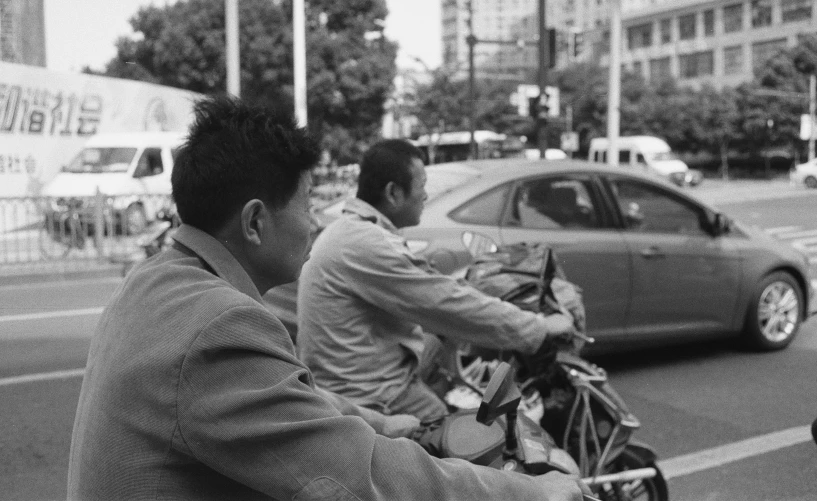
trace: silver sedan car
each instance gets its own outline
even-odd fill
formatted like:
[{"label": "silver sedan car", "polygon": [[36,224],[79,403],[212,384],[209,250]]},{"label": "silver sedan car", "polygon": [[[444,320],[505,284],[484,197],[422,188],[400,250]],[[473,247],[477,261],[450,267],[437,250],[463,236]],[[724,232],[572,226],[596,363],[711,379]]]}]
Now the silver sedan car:
[{"label": "silver sedan car", "polygon": [[[419,226],[403,229],[411,249],[427,256],[433,265],[446,274],[467,266],[471,259],[461,240],[464,232],[478,233],[501,245],[542,242],[553,248],[568,279],[583,288],[589,335],[598,339],[593,351],[608,351],[718,336],[742,336],[749,345],[761,349],[778,349],[789,345],[803,320],[817,310],[814,287],[806,257],[797,250],[731,218],[660,179],[580,161],[532,161],[519,158],[432,165],[427,168],[429,197]],[[341,214],[341,201],[320,213],[324,223]]]}]

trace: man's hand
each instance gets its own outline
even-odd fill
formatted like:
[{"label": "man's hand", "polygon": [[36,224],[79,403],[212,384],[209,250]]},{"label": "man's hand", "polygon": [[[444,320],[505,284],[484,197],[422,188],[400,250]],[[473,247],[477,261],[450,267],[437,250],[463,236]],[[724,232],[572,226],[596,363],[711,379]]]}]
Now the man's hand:
[{"label": "man's hand", "polygon": [[386,415],[382,431],[382,435],[392,438],[409,438],[413,435],[414,431],[418,429],[420,425],[420,420],[413,415],[398,414],[394,415]]},{"label": "man's hand", "polygon": [[580,480],[575,475],[567,475],[553,471],[533,478],[541,487],[543,494],[543,500],[552,501],[583,501],[583,491],[588,488],[582,485]]},{"label": "man's hand", "polygon": [[554,313],[544,317],[547,331],[547,337],[561,337],[567,339],[571,338],[575,332],[573,318],[568,315],[560,313]]}]

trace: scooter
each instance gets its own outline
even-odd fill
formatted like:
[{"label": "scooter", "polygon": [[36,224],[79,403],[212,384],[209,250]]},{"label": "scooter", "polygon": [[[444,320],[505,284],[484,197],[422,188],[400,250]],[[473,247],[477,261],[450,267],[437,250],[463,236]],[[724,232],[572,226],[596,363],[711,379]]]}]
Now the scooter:
[{"label": "scooter", "polygon": [[180,224],[178,216],[173,208],[161,209],[157,214],[156,221],[137,239],[136,244],[144,252],[146,259],[160,252],[165,248],[171,245],[173,232]]},{"label": "scooter", "polygon": [[[513,369],[510,364],[503,362],[496,367],[486,387],[478,409],[461,410],[437,420],[424,423],[413,438],[432,455],[442,458],[457,458],[488,467],[531,475],[539,475],[554,471],[579,476],[580,468],[567,452],[557,447],[553,438],[533,420],[518,412],[522,395],[516,383]],[[601,501],[585,493],[584,501]]]},{"label": "scooter", "polygon": [[572,316],[577,332],[573,338],[549,344],[549,348],[534,357],[508,352],[483,349],[467,345],[456,345],[446,364],[449,382],[463,382],[445,395],[446,402],[457,407],[464,393],[482,395],[492,375],[503,362],[514,364],[522,396],[520,412],[555,438],[555,445],[567,452],[578,466],[580,475],[600,499],[607,501],[632,500],[667,501],[669,497],[666,481],[656,463],[658,457],[649,446],[633,441],[632,436],[640,423],[611,386],[603,369],[581,358],[578,354],[583,344],[595,342],[584,334],[584,310],[579,290],[568,281],[557,265],[551,249],[541,245],[522,245],[501,249],[487,237],[467,232],[463,236],[463,243],[475,259],[464,273],[465,280],[481,291],[513,303],[521,308],[546,314],[558,312]]}]

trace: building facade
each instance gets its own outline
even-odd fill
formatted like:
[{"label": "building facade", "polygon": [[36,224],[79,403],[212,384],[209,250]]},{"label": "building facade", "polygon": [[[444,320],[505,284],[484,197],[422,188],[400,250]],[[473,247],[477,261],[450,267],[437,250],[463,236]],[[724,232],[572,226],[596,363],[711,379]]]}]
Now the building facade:
[{"label": "building facade", "polygon": [[[698,86],[708,83],[717,87],[738,85],[753,78],[754,70],[782,49],[796,45],[800,36],[817,33],[817,0],[622,0],[622,61],[624,69],[638,73],[651,82],[671,75],[685,85]],[[535,42],[538,37],[537,0],[470,0],[473,11],[473,30],[478,40],[529,41],[524,45],[477,43],[475,65],[479,74],[496,73],[517,76],[520,81],[534,81],[538,64],[538,52]],[[604,67],[609,63],[609,0],[547,0],[547,26],[556,29],[556,67],[562,67],[580,61],[595,60]],[[466,38],[468,34],[469,0],[441,0],[443,8],[443,65],[449,69],[468,70],[468,49]]]},{"label": "building facade", "polygon": [[734,86],[753,78],[755,70],[781,50],[794,46],[802,35],[817,34],[817,0],[670,0],[623,12],[623,48],[622,61],[624,68],[640,74],[650,82],[670,75],[686,85],[699,86],[707,82],[717,87]]},{"label": "building facade", "polygon": [[0,61],[36,66],[45,67],[46,63],[44,10],[44,0],[0,0]]}]

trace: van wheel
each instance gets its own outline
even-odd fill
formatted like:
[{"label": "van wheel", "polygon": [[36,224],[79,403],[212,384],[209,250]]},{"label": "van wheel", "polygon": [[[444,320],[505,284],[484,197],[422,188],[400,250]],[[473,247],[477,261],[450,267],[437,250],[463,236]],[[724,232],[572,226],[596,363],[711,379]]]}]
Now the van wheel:
[{"label": "van wheel", "polygon": [[137,235],[144,231],[147,225],[147,220],[144,208],[141,204],[133,203],[127,207],[124,213],[123,222],[123,233],[126,235]]},{"label": "van wheel", "polygon": [[799,284],[789,273],[781,272],[774,272],[767,276],[758,283],[747,313],[745,329],[746,340],[750,347],[766,351],[777,350],[786,347],[793,339],[801,324],[802,294]]}]

